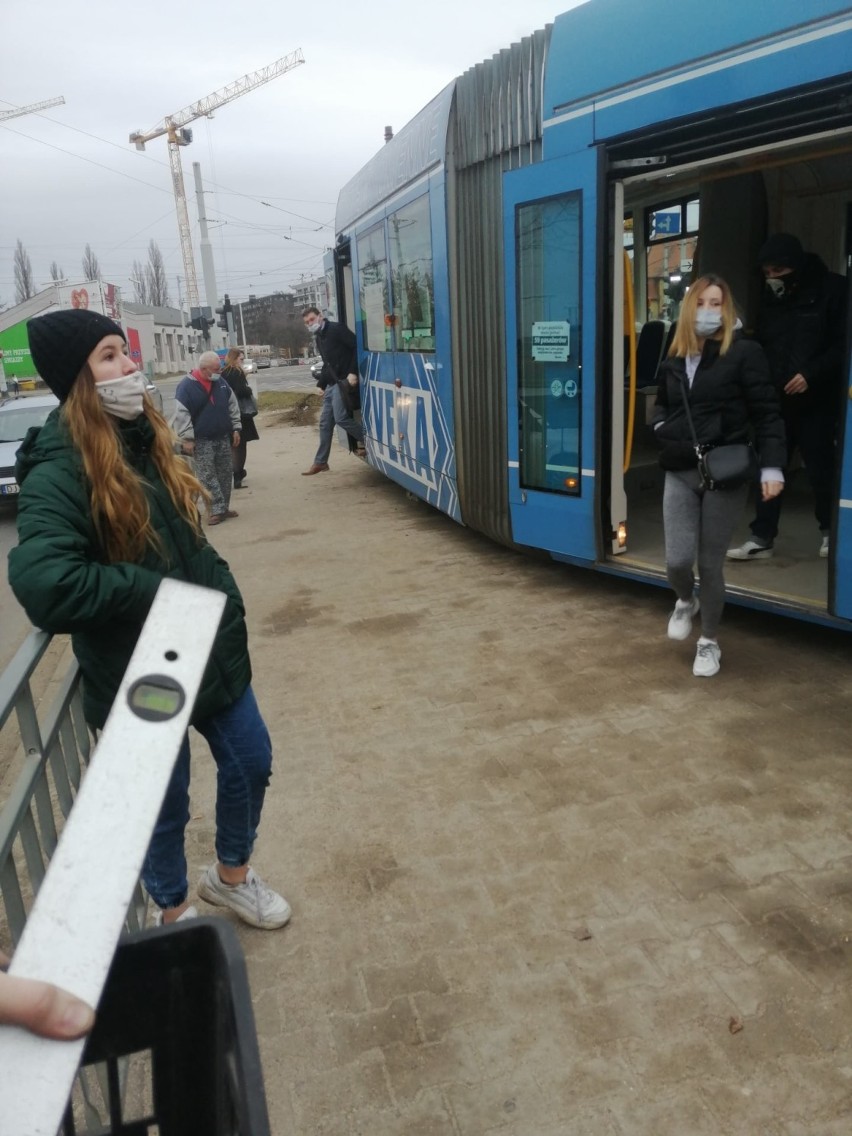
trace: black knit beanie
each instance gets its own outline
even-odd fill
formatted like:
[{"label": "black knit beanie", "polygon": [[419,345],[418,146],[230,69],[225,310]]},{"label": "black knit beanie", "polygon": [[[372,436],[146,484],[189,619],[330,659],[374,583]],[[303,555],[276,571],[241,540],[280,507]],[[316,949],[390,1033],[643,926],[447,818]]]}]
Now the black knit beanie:
[{"label": "black knit beanie", "polygon": [[32,359],[38,373],[61,402],[65,401],[78,375],[89,356],[101,340],[110,335],[117,335],[126,341],[125,333],[119,325],[105,315],[86,309],[69,309],[50,312],[28,321],[27,328]]},{"label": "black knit beanie", "polygon": [[771,235],[760,249],[758,255],[758,264],[762,266],[769,265],[789,268],[799,272],[804,265],[805,255],[802,245],[798,238],[794,235],[782,232]]}]

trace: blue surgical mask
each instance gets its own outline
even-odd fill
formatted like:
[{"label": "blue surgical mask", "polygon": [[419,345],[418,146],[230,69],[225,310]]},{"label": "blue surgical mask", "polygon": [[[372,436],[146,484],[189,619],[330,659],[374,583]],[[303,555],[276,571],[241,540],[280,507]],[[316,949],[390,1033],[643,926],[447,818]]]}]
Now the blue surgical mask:
[{"label": "blue surgical mask", "polygon": [[722,315],[720,311],[711,309],[699,309],[696,313],[694,326],[695,334],[700,338],[705,338],[714,335],[720,328],[722,324]]}]

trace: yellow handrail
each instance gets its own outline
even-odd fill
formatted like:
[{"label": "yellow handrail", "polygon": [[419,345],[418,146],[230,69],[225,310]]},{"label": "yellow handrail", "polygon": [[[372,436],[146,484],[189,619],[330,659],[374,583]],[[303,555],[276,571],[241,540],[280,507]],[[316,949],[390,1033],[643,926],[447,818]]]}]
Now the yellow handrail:
[{"label": "yellow handrail", "polygon": [[628,410],[624,451],[623,473],[627,472],[631,464],[635,416],[637,368],[636,354],[635,308],[632,269],[632,263],[625,249],[623,255],[624,285],[624,321],[629,343],[629,359]]}]

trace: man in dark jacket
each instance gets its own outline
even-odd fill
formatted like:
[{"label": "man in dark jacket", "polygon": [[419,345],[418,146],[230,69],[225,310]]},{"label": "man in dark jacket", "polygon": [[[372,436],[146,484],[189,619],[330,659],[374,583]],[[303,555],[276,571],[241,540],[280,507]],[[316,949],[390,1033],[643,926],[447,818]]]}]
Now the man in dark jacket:
[{"label": "man in dark jacket", "polygon": [[230,506],[233,469],[232,450],[239,445],[242,425],[237,399],[228,383],[221,376],[221,361],[216,352],[210,351],[199,356],[198,366],[178,384],[175,395],[175,409],[172,425],[182,444],[182,451],[194,457],[196,475],[210,495],[209,522],[212,526],[239,515]]},{"label": "man in dark jacket", "polygon": [[305,326],[315,337],[317,349],[323,361],[323,369],[317,384],[323,391],[323,401],[319,423],[320,442],[312,464],[302,475],[309,476],[329,469],[328,461],[336,425],[342,427],[354,442],[358,456],[364,456],[364,428],[354,419],[354,411],[358,405],[358,380],[357,343],[354,334],[345,325],[327,320],[316,307],[311,306],[303,309],[302,316]]},{"label": "man in dark jacket", "polygon": [[[788,461],[798,447],[807,472],[814,498],[816,519],[821,533],[820,557],[828,557],[834,489],[835,441],[841,407],[842,365],[845,349],[847,295],[845,278],[830,271],[817,255],[805,252],[797,237],[780,232],[770,237],[759,251],[759,261],[767,285],[757,324],[757,337],[768,358],[772,377],[779,394],[786,433]],[[751,538],[726,554],[737,561],[765,559],[772,557],[784,494],[767,501],[758,501]]]}]

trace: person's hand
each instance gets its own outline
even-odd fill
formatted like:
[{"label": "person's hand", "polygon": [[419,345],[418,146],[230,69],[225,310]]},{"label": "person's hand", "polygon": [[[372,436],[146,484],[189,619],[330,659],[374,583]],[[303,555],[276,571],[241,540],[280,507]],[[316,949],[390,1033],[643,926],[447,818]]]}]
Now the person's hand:
[{"label": "person's hand", "polygon": [[359,381],[358,375],[350,372],[347,376],[347,382],[353,387],[358,385]]},{"label": "person's hand", "polygon": [[784,482],[776,481],[763,481],[761,485],[762,500],[767,501],[779,495],[782,491],[784,487]]},{"label": "person's hand", "polygon": [[789,395],[803,393],[808,390],[808,384],[806,379],[801,373],[797,373],[787,383],[784,388],[784,393]]},{"label": "person's hand", "polygon": [[232,437],[232,447],[237,448],[240,443],[240,431],[234,430]]},{"label": "person's hand", "polygon": [[192,440],[181,441],[181,454],[190,455],[194,454],[195,442]]},{"label": "person's hand", "polygon": [[[59,1040],[74,1040],[89,1032],[95,1020],[95,1013],[86,1003],[58,987],[40,981],[10,976],[0,970],[0,1024],[20,1026],[39,1036]],[[0,952],[0,967],[8,961]]]}]

